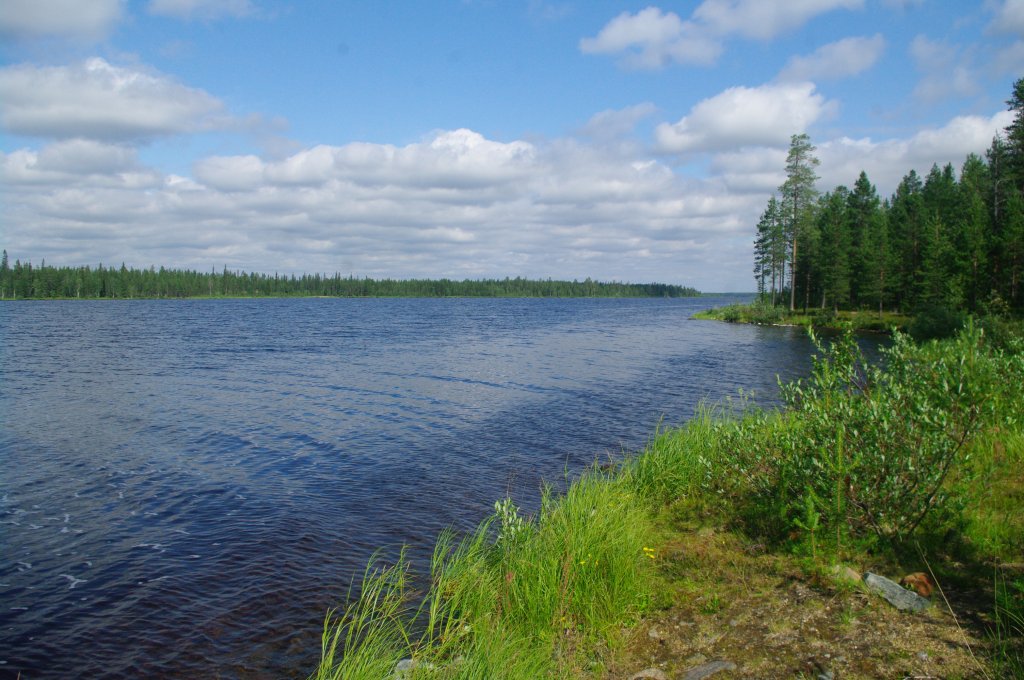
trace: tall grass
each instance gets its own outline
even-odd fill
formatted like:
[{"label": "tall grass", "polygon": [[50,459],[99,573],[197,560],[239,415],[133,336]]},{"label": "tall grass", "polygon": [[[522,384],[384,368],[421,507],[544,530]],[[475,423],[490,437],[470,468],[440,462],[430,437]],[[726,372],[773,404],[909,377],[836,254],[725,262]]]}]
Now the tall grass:
[{"label": "tall grass", "polygon": [[[652,568],[647,544],[653,534],[650,516],[626,483],[606,478],[594,470],[571,485],[563,497],[545,493],[537,517],[521,518],[510,506],[459,541],[449,531],[438,537],[432,562],[430,589],[419,608],[411,612],[404,559],[392,566],[368,569],[358,598],[343,614],[325,625],[323,655],[315,679],[386,677],[402,657],[416,660],[407,676],[536,678],[550,672],[560,676],[585,662],[587,651],[610,641],[620,626],[636,618],[650,600]],[[509,535],[510,524],[518,528]]]},{"label": "tall grass", "polygon": [[994,620],[994,627],[991,635],[993,643],[993,661],[994,669],[1000,677],[1013,678],[1024,678],[1024,578],[1013,579],[1008,585],[1005,575],[997,571],[994,586],[995,595]]}]

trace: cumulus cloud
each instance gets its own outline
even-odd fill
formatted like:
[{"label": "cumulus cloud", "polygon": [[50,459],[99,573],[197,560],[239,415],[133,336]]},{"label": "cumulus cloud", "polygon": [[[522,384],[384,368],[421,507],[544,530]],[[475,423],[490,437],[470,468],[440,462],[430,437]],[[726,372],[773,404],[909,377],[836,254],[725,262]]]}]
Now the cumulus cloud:
[{"label": "cumulus cloud", "polygon": [[150,0],[148,10],[151,14],[171,17],[182,20],[214,20],[229,17],[242,17],[252,14],[255,10],[250,0]]},{"label": "cumulus cloud", "polygon": [[[723,151],[710,155],[707,177],[695,178],[674,170],[666,160],[573,138],[536,142],[494,140],[468,129],[442,130],[406,146],[363,143],[310,146],[279,159],[248,155],[208,157],[196,163],[191,177],[163,174],[141,165],[132,147],[90,139],[63,139],[41,148],[0,153],[0,194],[7,250],[19,257],[46,257],[48,262],[73,264],[124,261],[134,266],[159,265],[289,272],[319,271],[372,276],[429,277],[533,276],[679,282],[711,290],[750,290],[749,265],[753,228],[767,198],[782,183],[787,137],[760,134],[744,150],[722,144]],[[863,168],[885,196],[911,167],[926,173],[932,163],[961,163],[968,152],[984,152],[994,134],[1010,122],[1013,113],[962,117],[902,139],[817,139],[822,189],[853,182]],[[758,98],[785,86],[800,103],[818,97],[809,84],[730,90],[695,107],[687,120],[704,145],[723,140],[726,131],[705,125],[725,103],[764,113],[767,105]],[[604,112],[628,118],[646,113],[643,105],[637,112]]]},{"label": "cumulus cloud", "polygon": [[690,19],[684,21],[676,14],[651,6],[634,13],[624,12],[609,21],[595,37],[582,39],[578,46],[584,54],[625,54],[620,63],[627,68],[652,69],[672,64],[712,64],[723,51],[722,38],[734,34],[749,38],[770,39],[786,31],[797,28],[819,14],[839,9],[857,9],[863,6],[863,0],[705,0],[694,11]]},{"label": "cumulus cloud", "polygon": [[[696,268],[686,269],[693,258],[715,250],[714,242],[744,234],[742,216],[761,200],[758,196],[730,195],[717,181],[679,178],[666,164],[652,158],[626,158],[568,138],[539,145],[523,141],[499,142],[469,130],[449,130],[404,147],[363,143],[308,148],[277,161],[251,156],[210,157],[196,164],[192,177],[152,176],[145,190],[130,187],[128,173],[145,174],[131,153],[118,159],[112,149],[93,142],[62,142],[63,170],[45,169],[44,157],[62,150],[18,151],[0,156],[0,198],[6,207],[10,252],[47,253],[47,261],[113,261],[206,268],[212,265],[278,271],[336,271],[375,276],[560,276],[697,282]],[[704,285],[721,288],[732,284],[705,279]]]},{"label": "cumulus cloud", "polygon": [[5,154],[0,153],[0,179],[13,185],[66,186],[84,182],[93,186],[118,187],[128,190],[151,187],[159,183],[159,176],[155,171],[142,167],[139,163],[135,149],[124,146],[99,143],[92,140],[72,139],[53,143],[38,151],[24,149]]},{"label": "cumulus cloud", "polygon": [[76,39],[95,40],[104,37],[123,18],[124,0],[90,0],[86,3],[79,0],[5,0],[0,7],[0,36],[21,39],[51,36]]},{"label": "cumulus cloud", "polygon": [[912,168],[920,174],[926,173],[933,164],[953,163],[958,168],[969,153],[982,154],[990,145],[995,135],[1002,133],[1014,116],[1011,111],[1002,111],[992,116],[957,116],[941,127],[921,130],[909,138],[874,141],[869,138],[854,139],[843,137],[820,144],[817,152],[822,162],[819,168],[823,186],[852,185],[861,170],[865,171],[883,195],[894,192],[901,178]]},{"label": "cumulus cloud", "polygon": [[752,38],[769,39],[801,26],[818,15],[840,9],[852,10],[863,8],[863,0],[706,0],[693,12],[693,18],[719,35],[736,34]]},{"label": "cumulus cloud", "polygon": [[778,79],[784,81],[799,81],[839,79],[859,74],[869,69],[878,61],[885,49],[885,39],[880,33],[870,37],[850,37],[822,46],[810,55],[792,57],[779,74]]},{"label": "cumulus cloud", "polygon": [[834,105],[817,92],[813,83],[793,83],[769,84],[754,88],[733,87],[713,97],[701,101],[684,117],[674,124],[663,123],[658,126],[655,133],[658,150],[667,153],[729,150],[747,146],[787,146],[792,134],[804,132],[815,122],[830,112]]},{"label": "cumulus cloud", "polygon": [[585,38],[580,41],[580,49],[585,54],[613,54],[625,52],[627,56],[622,60],[623,65],[633,68],[657,68],[673,62],[704,64],[712,63],[722,51],[721,45],[716,41],[702,34],[699,28],[691,22],[683,22],[676,13],[662,11],[654,7],[649,7],[634,14],[625,12],[614,18],[593,38]]},{"label": "cumulus cloud", "polygon": [[0,124],[6,131],[22,135],[58,138],[86,138],[108,141],[129,141],[179,133],[222,128],[230,124],[222,103],[205,91],[188,87],[162,74],[112,65],[100,58],[92,58],[81,63],[68,66],[43,67],[26,64],[0,68]]}]

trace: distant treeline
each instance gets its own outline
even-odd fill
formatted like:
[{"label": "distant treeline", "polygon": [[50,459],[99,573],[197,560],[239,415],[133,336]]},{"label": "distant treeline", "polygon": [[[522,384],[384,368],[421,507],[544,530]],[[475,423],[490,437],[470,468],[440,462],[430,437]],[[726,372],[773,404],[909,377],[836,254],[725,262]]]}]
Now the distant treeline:
[{"label": "distant treeline", "polygon": [[44,264],[38,266],[17,261],[11,266],[4,250],[0,274],[0,299],[52,299],[71,298],[102,299],[224,297],[297,297],[320,296],[343,297],[691,297],[700,295],[699,291],[689,287],[655,283],[645,284],[592,281],[531,280],[520,278],[467,280],[391,279],[356,278],[352,276],[311,274],[281,276],[228,270],[206,272],[162,268],[137,269],[125,267],[55,267]]}]

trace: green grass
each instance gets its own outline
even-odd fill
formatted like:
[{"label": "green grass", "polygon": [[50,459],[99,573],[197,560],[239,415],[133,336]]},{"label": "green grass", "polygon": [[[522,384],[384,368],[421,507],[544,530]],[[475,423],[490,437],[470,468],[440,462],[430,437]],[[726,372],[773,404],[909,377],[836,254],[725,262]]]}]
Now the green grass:
[{"label": "green grass", "polygon": [[[432,566],[431,587],[421,606],[412,612],[404,560],[390,566],[371,566],[362,580],[359,597],[344,613],[326,624],[323,655],[315,678],[380,678],[402,658],[411,657],[419,664],[411,676],[534,678],[554,673],[559,678],[586,665],[597,648],[611,646],[620,627],[635,620],[651,600],[653,562],[644,549],[654,533],[649,513],[627,484],[592,471],[571,485],[564,497],[545,494],[539,515],[513,524],[507,511],[503,527],[499,515],[482,523],[475,532],[458,541],[448,532],[437,541]],[[513,533],[505,532],[509,525],[517,527]]]},{"label": "green grass", "polygon": [[716,320],[737,323],[825,328],[838,329],[847,326],[861,332],[891,332],[894,327],[900,330],[906,329],[911,319],[905,315],[891,312],[863,311],[843,311],[837,312],[830,310],[812,309],[790,312],[783,307],[757,302],[749,304],[735,304],[701,311],[694,314],[692,318],[706,320]]}]

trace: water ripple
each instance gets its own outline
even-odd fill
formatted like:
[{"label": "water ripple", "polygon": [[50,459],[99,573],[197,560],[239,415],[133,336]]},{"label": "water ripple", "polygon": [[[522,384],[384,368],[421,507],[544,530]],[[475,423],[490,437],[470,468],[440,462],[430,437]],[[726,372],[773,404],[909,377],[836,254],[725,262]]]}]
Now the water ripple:
[{"label": "water ripple", "polygon": [[304,675],[316,664],[323,613],[341,603],[351,580],[377,547],[392,555],[406,543],[414,561],[426,562],[435,533],[446,527],[470,528],[507,492],[529,511],[536,509],[541,479],[559,482],[565,472],[643,445],[659,421],[683,422],[702,399],[734,394],[741,386],[772,399],[777,371],[789,376],[807,371],[809,345],[799,332],[688,321],[689,314],[713,300],[340,300],[336,299],[0,303],[0,462],[0,536],[0,644],[4,672],[22,676],[133,677],[276,677]]}]

